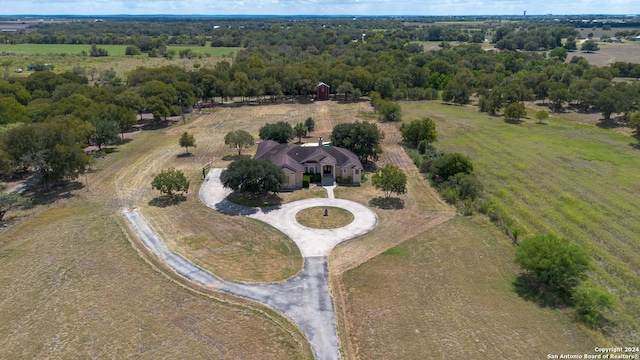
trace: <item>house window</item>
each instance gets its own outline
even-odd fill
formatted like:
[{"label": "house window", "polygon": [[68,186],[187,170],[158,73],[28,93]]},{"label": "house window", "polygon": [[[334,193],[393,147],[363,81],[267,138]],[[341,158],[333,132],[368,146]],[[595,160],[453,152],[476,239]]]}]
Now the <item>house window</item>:
[{"label": "house window", "polygon": [[316,167],[314,166],[310,166],[306,167],[306,172],[311,174],[315,174],[316,172]]},{"label": "house window", "polygon": [[360,170],[358,169],[357,169],[354,171],[356,175],[359,175],[360,174]]}]

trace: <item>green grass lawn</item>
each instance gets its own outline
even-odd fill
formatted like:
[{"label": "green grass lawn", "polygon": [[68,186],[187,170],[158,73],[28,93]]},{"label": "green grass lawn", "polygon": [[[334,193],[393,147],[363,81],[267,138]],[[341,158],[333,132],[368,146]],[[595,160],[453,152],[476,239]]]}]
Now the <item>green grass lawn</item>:
[{"label": "green grass lawn", "polygon": [[[40,55],[57,54],[76,55],[84,51],[90,53],[91,45],[51,44],[19,44],[15,45],[0,45],[0,52],[12,53],[26,55]],[[190,49],[194,52],[206,56],[218,57],[228,55],[228,54],[237,52],[239,48],[211,47],[205,47],[195,45],[191,46],[169,46],[168,49],[176,50],[177,54],[180,50]],[[97,45],[98,47],[106,50],[110,56],[125,56],[125,50],[128,45]]]},{"label": "green grass lawn", "polygon": [[436,121],[440,140],[434,145],[440,150],[463,153],[473,160],[476,173],[485,186],[487,193],[515,222],[526,234],[545,232],[555,233],[577,242],[590,253],[594,263],[593,278],[619,297],[619,309],[611,316],[616,324],[607,329],[614,341],[621,343],[636,342],[640,316],[640,188],[640,150],[635,139],[612,130],[567,120],[562,116],[553,116],[543,125],[531,119],[517,125],[506,123],[502,117],[493,117],[477,111],[477,107],[450,106],[436,102],[402,103],[404,115],[407,120],[428,116]]}]

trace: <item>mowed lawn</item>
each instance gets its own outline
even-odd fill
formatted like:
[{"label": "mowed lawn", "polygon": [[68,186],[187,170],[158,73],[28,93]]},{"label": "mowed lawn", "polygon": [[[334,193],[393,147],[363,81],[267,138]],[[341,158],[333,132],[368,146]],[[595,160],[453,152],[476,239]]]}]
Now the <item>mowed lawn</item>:
[{"label": "mowed lawn", "polygon": [[554,233],[575,241],[590,253],[594,267],[591,277],[618,296],[620,306],[610,319],[615,323],[605,331],[617,344],[637,343],[640,314],[640,196],[640,150],[637,140],[629,136],[627,131],[603,129],[593,125],[593,116],[552,116],[544,125],[530,119],[519,125],[506,123],[501,117],[492,117],[477,111],[477,107],[469,106],[464,107],[444,105],[436,102],[402,104],[406,119],[431,116],[438,125],[439,140],[435,147],[448,152],[460,152],[471,157],[477,174],[490,197],[514,219],[516,225],[527,234],[542,232]]}]

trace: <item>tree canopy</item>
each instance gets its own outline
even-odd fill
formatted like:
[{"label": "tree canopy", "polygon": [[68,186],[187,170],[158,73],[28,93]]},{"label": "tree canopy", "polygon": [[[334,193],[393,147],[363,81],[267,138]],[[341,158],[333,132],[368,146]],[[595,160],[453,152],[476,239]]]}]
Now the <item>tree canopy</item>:
[{"label": "tree canopy", "polygon": [[351,151],[361,159],[367,161],[371,160],[376,161],[382,152],[381,142],[384,138],[384,134],[378,129],[377,125],[373,123],[357,121],[353,123],[344,123],[336,125],[333,130],[331,136],[332,145],[345,148]]},{"label": "tree canopy", "polygon": [[405,193],[407,180],[406,174],[398,167],[390,164],[388,164],[378,170],[380,171],[372,175],[372,183],[375,188],[384,192],[387,199],[394,193],[399,195]]},{"label": "tree canopy", "polygon": [[525,238],[519,245],[516,252],[515,261],[526,273],[528,278],[547,289],[555,291],[568,291],[578,284],[580,280],[586,278],[586,273],[590,268],[590,259],[586,251],[575,243],[551,234],[537,234]]},{"label": "tree canopy", "polygon": [[437,137],[436,124],[432,119],[425,117],[425,118],[413,120],[409,124],[403,123],[400,128],[400,131],[403,137],[403,141],[415,147],[422,141],[426,141],[427,145],[436,141]]},{"label": "tree canopy", "polygon": [[162,170],[159,174],[155,176],[152,182],[152,188],[156,189],[162,193],[170,197],[174,197],[174,192],[188,192],[189,186],[189,182],[186,178],[183,172],[172,167]]},{"label": "tree canopy", "polygon": [[194,136],[185,131],[181,136],[179,140],[179,144],[180,146],[185,148],[186,150],[186,154],[189,154],[188,149],[190,147],[197,147]]},{"label": "tree canopy", "polygon": [[236,131],[231,131],[225,135],[225,144],[230,147],[238,149],[238,156],[240,156],[242,149],[247,149],[254,145],[254,139],[252,135],[247,132],[243,130],[234,130]]},{"label": "tree canopy", "polygon": [[298,142],[301,142],[302,137],[303,137],[307,136],[308,132],[308,130],[305,124],[303,123],[297,123],[294,128],[295,135],[298,139]]},{"label": "tree canopy", "polygon": [[266,160],[258,160],[250,158],[238,158],[229,164],[227,168],[222,171],[220,179],[224,187],[241,192],[261,193],[268,192],[279,192],[284,186],[286,182],[284,171],[279,167]]},{"label": "tree canopy", "polygon": [[459,173],[471,174],[473,170],[473,165],[469,158],[459,153],[453,153],[444,155],[434,160],[431,165],[430,171],[432,179],[437,182],[441,182],[445,181]]},{"label": "tree canopy", "polygon": [[268,123],[261,127],[259,131],[259,136],[261,140],[271,140],[275,141],[279,143],[287,143],[294,138],[295,133],[293,129],[289,123],[282,121],[272,124]]}]

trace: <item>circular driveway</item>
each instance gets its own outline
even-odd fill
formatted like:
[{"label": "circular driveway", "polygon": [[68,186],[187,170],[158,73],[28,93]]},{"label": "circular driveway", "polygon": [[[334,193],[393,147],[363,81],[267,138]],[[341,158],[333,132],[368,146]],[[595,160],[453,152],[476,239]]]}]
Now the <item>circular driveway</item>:
[{"label": "circular driveway", "polygon": [[[219,177],[223,169],[212,169],[201,186],[199,195],[203,202],[209,207],[228,214],[245,216],[265,222],[286,234],[296,243],[304,257],[327,256],[333,248],[340,242],[363,235],[372,230],[377,222],[377,217],[370,209],[358,203],[349,200],[328,198],[316,198],[301,200],[275,207],[261,208],[252,208],[238,205],[227,200],[227,196],[231,191],[223,187]],[[299,211],[314,207],[340,207],[354,214],[354,220],[348,225],[340,228],[330,229],[312,229],[299,224],[296,219],[296,215]]]}]

